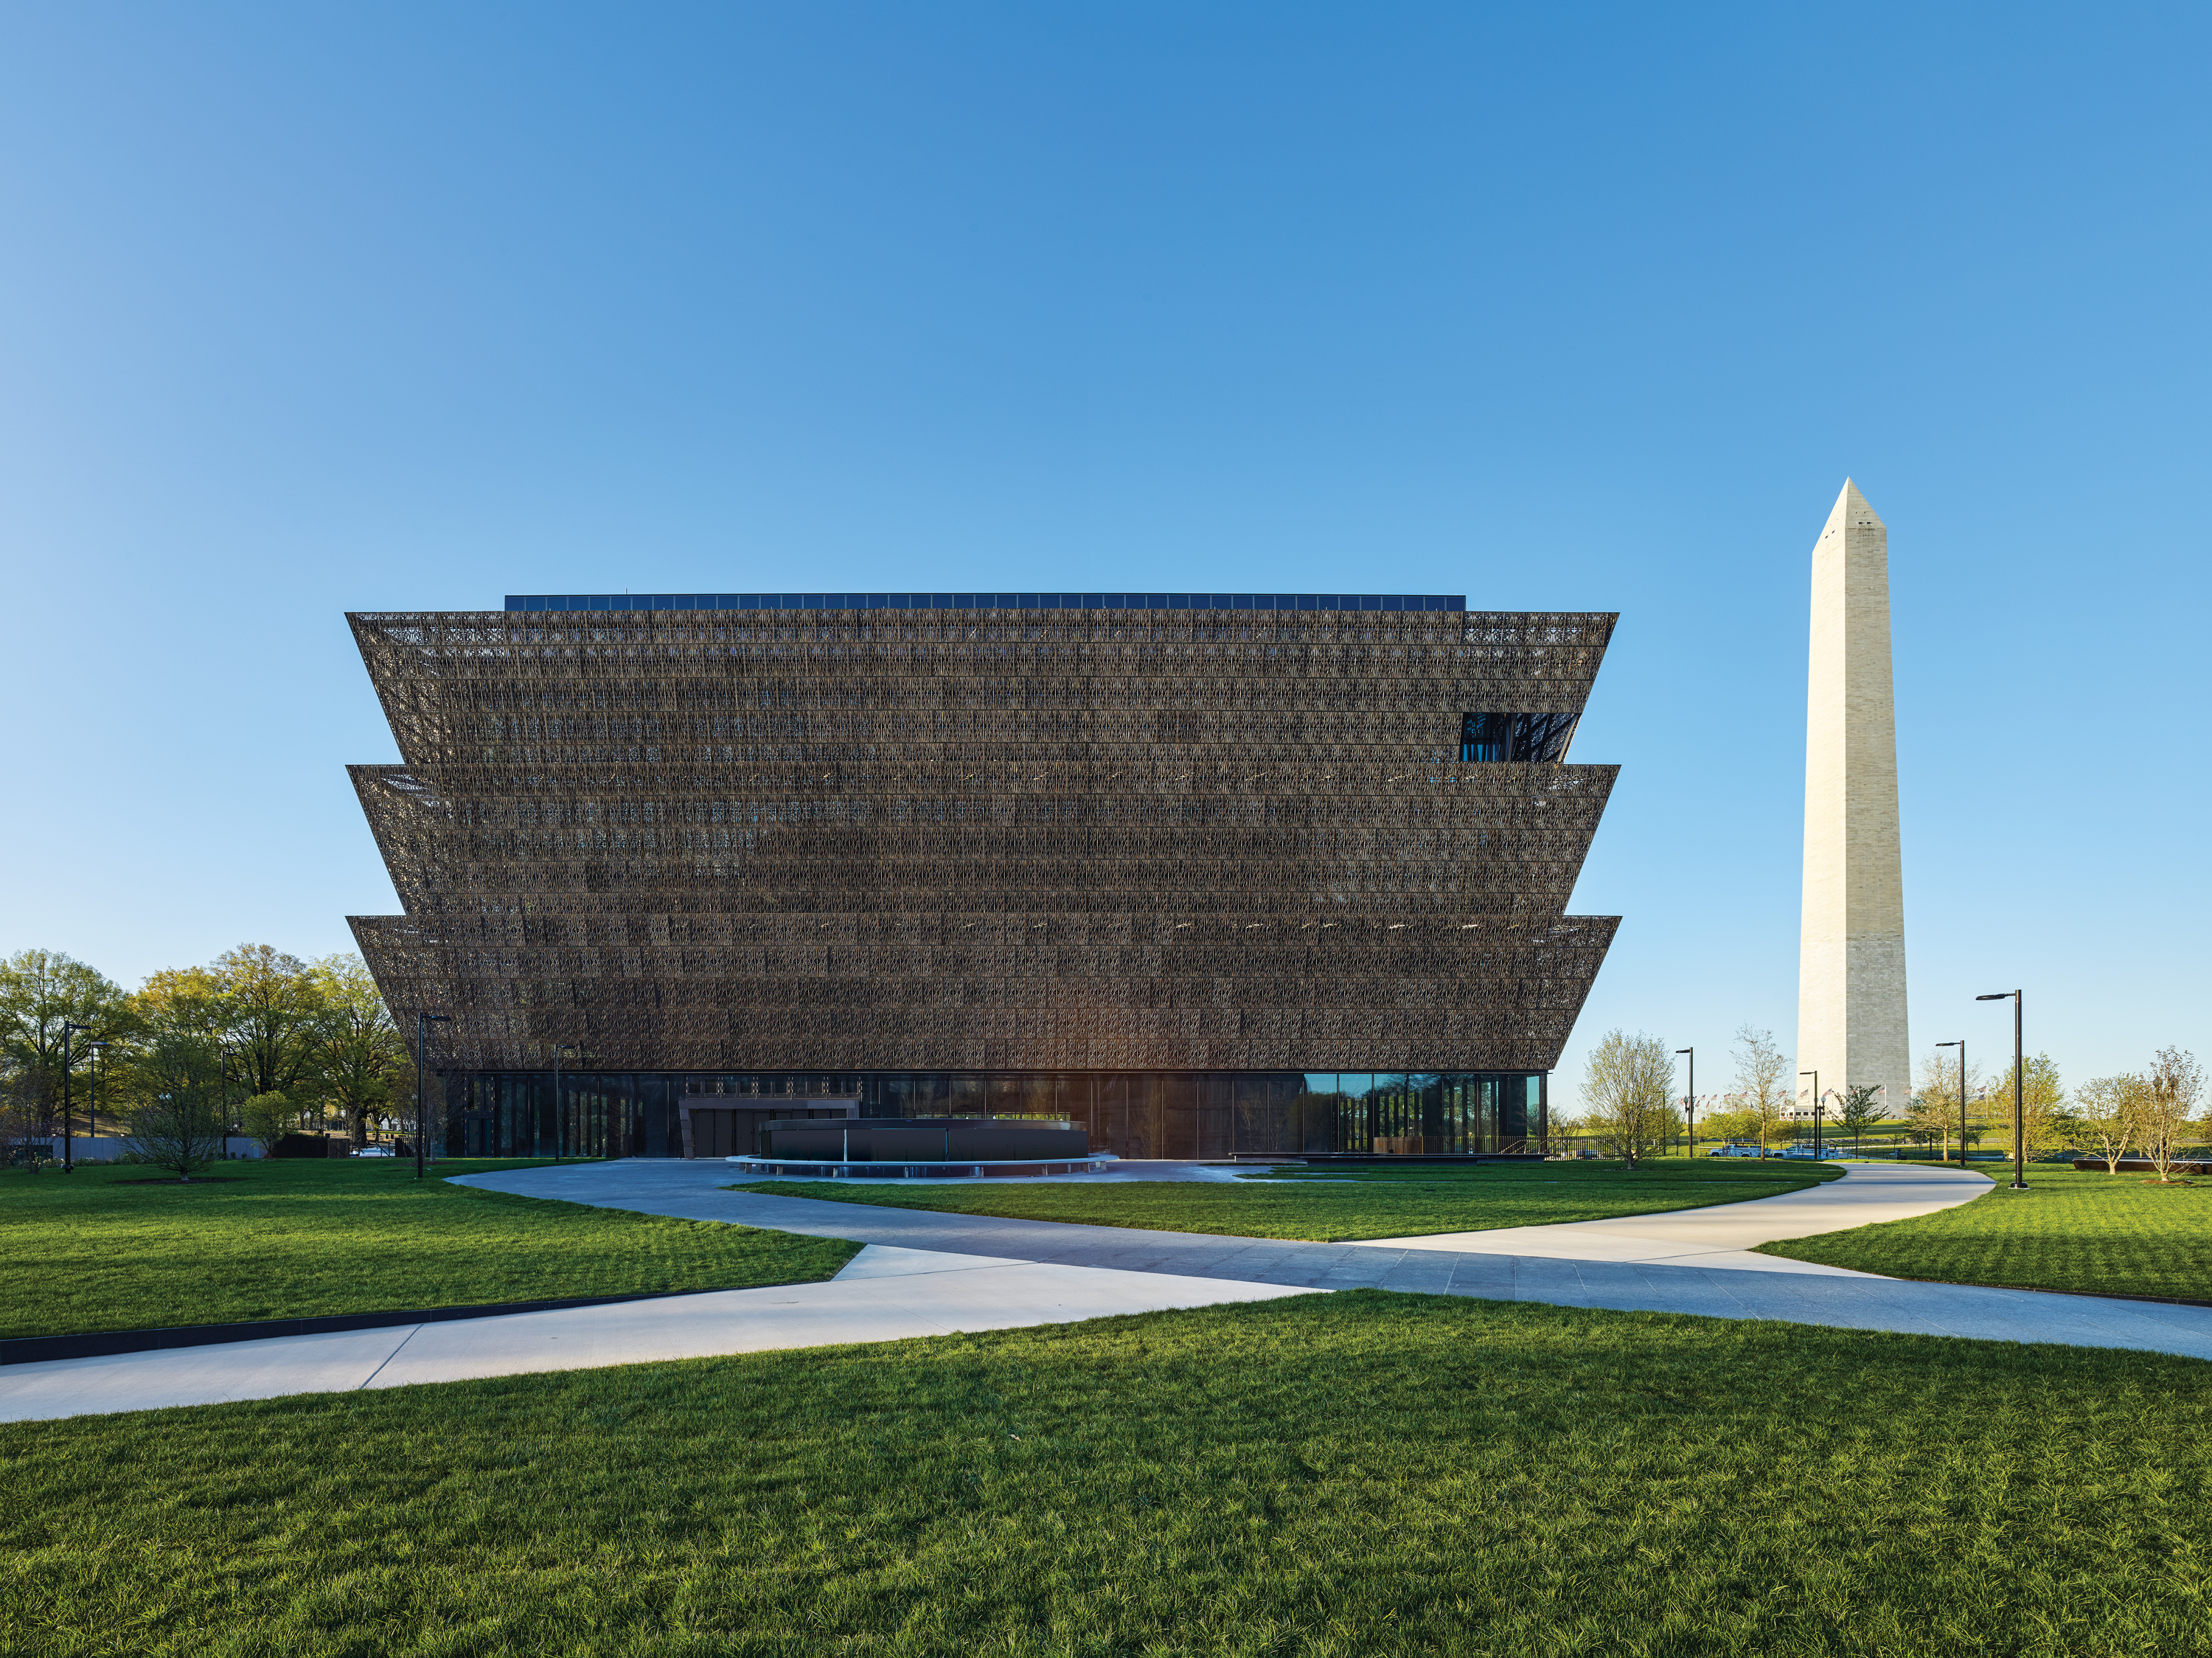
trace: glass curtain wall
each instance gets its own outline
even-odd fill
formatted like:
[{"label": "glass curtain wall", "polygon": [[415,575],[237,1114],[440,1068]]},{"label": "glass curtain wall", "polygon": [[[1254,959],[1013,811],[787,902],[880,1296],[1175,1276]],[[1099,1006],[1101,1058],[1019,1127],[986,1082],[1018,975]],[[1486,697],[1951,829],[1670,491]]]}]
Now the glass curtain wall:
[{"label": "glass curtain wall", "polygon": [[1544,1077],[1524,1073],[1307,1073],[1304,1088],[1331,1119],[1330,1149],[1338,1152],[1421,1155],[1500,1154],[1538,1149],[1546,1132]]},{"label": "glass curtain wall", "polygon": [[681,1156],[678,1109],[687,1097],[804,1112],[809,1100],[859,1099],[862,1115],[875,1117],[1017,1117],[1067,1120],[1088,1130],[1093,1147],[1127,1158],[1204,1159],[1322,1153],[1494,1153],[1535,1149],[1544,1131],[1544,1076],[1528,1073],[1097,1073],[983,1076],[948,1073],[719,1073],[616,1072],[562,1069],[556,1090],[552,1072],[471,1073],[447,1076],[446,1155],[484,1157]]}]

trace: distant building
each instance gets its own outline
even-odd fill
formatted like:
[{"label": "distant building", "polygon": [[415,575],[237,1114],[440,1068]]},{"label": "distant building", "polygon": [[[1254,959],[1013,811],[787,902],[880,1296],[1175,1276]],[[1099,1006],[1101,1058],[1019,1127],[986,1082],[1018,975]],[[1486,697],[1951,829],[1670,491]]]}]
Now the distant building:
[{"label": "distant building", "polygon": [[1618,923],[1563,913],[1618,768],[1565,763],[1613,616],[1468,613],[1457,595],[1044,594],[530,595],[496,613],[356,614],[349,619],[404,760],[351,771],[405,912],[351,923],[394,1015],[411,1037],[417,1009],[452,1015],[434,1036],[451,1154],[683,1155],[692,1103],[718,1102],[713,1151],[751,1149],[760,1122],[809,1112],[882,1117],[1026,1113],[1066,1117],[1123,1156],[1204,1156],[1340,1149],[1516,1149],[1543,1132],[1547,1082]]},{"label": "distant building", "polygon": [[[1797,1069],[1817,1075],[1822,1095],[1867,1084],[1882,1088],[1888,1115],[1902,1115],[1911,1096],[1886,529],[1856,486],[1847,480],[1813,552]],[[1809,1114],[1814,1076],[1798,1077],[1800,1114]]]}]

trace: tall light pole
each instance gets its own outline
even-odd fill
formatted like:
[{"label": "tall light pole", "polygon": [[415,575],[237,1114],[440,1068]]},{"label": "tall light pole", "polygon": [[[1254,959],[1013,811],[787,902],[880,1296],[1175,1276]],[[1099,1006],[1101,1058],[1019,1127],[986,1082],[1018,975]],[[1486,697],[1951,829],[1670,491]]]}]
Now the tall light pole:
[{"label": "tall light pole", "polygon": [[1977,1001],[2012,999],[2014,1003],[2014,1177],[2010,1190],[2027,1190],[2024,1177],[2024,1081],[2022,1057],[2022,992],[2017,989],[2013,992],[1991,993],[1976,997]]},{"label": "tall light pole", "polygon": [[580,1059],[580,1045],[557,1043],[551,1044],[553,1051],[553,1098],[556,1135],[556,1163],[562,1160],[564,1119],[560,1084],[561,1057],[564,1050],[577,1051]]},{"label": "tall light pole", "polygon": [[73,1063],[71,1040],[74,1033],[92,1030],[91,1027],[64,1020],[63,1026],[64,1045],[63,1065],[64,1079],[63,1128],[64,1173],[74,1173],[71,1132],[73,1106],[71,1088]]},{"label": "tall light pole", "polygon": [[1966,1162],[1967,1088],[1966,1041],[1961,1039],[1957,1041],[1936,1043],[1937,1048],[1954,1047],[1959,1048],[1960,1114],[1960,1161],[1963,1169]]},{"label": "tall light pole", "polygon": [[427,1122],[425,1103],[425,1087],[427,1026],[428,1022],[450,1022],[451,1015],[430,1013],[418,1009],[417,1033],[417,1111],[415,1124],[416,1178],[421,1179],[426,1175]]},{"label": "tall light pole", "polygon": [[98,1091],[107,1039],[97,1038],[88,1043],[91,1056],[91,1097],[88,1110],[88,1137],[95,1155],[97,1152],[97,1115]]},{"label": "tall light pole", "polygon": [[1694,1079],[1694,1046],[1675,1051],[1676,1056],[1687,1056],[1687,1073],[1686,1102],[1686,1121],[1688,1140],[1688,1155],[1693,1161],[1695,1155],[1694,1113],[1695,1102]]},{"label": "tall light pole", "polygon": [[1821,1149],[1820,1137],[1820,1094],[1818,1070],[1801,1071],[1797,1075],[1802,1077],[1810,1076],[1814,1078],[1813,1095],[1815,1126],[1815,1153],[1817,1161]]}]

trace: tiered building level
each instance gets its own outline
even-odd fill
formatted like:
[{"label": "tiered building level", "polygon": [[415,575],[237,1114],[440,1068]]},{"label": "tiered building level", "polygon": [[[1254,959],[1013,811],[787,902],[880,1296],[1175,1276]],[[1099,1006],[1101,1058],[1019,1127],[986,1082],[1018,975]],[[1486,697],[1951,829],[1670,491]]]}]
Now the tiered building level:
[{"label": "tiered building level", "polygon": [[1370,1149],[1514,1149],[1542,1133],[1545,1086],[1618,923],[1564,911],[1618,768],[1565,760],[1613,616],[1468,613],[1458,596],[1134,594],[692,594],[511,597],[503,613],[357,613],[349,619],[404,759],[352,772],[405,914],[352,918],[357,941],[403,1027],[422,1009],[444,1014],[431,1061],[446,1079],[447,1146],[456,1154],[681,1155],[687,1103],[718,1102],[741,1151],[760,1120],[845,1100],[870,1117],[1025,1112],[1067,1116],[1124,1156]]}]

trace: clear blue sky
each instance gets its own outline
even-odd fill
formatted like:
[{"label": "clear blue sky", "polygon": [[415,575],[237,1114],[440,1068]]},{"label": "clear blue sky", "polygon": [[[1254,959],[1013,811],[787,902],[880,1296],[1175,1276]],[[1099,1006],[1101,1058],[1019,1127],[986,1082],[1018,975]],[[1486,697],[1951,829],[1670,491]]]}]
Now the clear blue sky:
[{"label": "clear blue sky", "polygon": [[2026,985],[2032,1039],[2077,1081],[2174,1042],[2212,1051],[2206,1008],[2207,62],[2212,15],[2193,6],[1508,7],[1264,3],[563,5],[14,5],[0,19],[0,548],[9,787],[0,823],[0,948],[63,948],[128,982],[251,939],[309,954],[350,947],[343,916],[397,907],[342,767],[396,755],[342,620],[345,609],[495,607],[506,591],[1119,588],[1465,591],[1474,607],[1619,609],[1624,617],[1575,754],[1626,766],[1576,906],[1627,917],[1565,1064],[1616,1022],[1703,1048],[1711,1085],[1737,1025],[1794,1033],[1808,550],[1847,473],[1891,525],[1914,1048],[1964,1033],[1994,1058],[2008,1021],[1973,992]]}]

